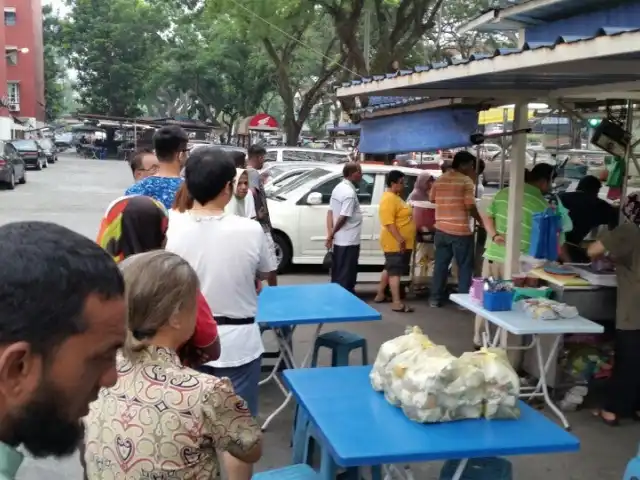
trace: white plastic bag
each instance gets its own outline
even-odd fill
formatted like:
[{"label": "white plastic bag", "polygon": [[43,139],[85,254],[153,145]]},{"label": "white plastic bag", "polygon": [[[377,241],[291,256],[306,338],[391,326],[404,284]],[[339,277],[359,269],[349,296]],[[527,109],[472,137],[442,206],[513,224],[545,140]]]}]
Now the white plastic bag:
[{"label": "white plastic bag", "polygon": [[484,417],[491,419],[517,419],[520,415],[518,404],[518,399],[520,388],[520,381],[519,377],[511,365],[504,349],[482,349],[478,352],[466,353],[460,357],[460,362],[471,364],[481,370],[484,378]]},{"label": "white plastic bag", "polygon": [[390,403],[400,406],[408,417],[419,422],[436,422],[448,420],[447,411],[443,406],[447,400],[442,398],[444,393],[443,372],[455,359],[445,347],[429,344],[407,351],[395,357],[389,364],[389,369],[391,373],[391,380],[385,390],[385,396]]},{"label": "white plastic bag", "polygon": [[412,349],[418,349],[426,345],[433,345],[428,337],[424,335],[419,327],[411,327],[406,330],[404,335],[397,337],[382,344],[380,348],[370,374],[370,378],[372,386],[376,391],[384,391],[386,386],[390,380],[390,373],[387,368],[390,362],[398,355]]},{"label": "white plastic bag", "polygon": [[575,307],[549,299],[542,298],[523,299],[516,303],[516,308],[525,313],[531,318],[535,320],[555,320],[561,318],[574,318],[578,315],[578,311]]}]

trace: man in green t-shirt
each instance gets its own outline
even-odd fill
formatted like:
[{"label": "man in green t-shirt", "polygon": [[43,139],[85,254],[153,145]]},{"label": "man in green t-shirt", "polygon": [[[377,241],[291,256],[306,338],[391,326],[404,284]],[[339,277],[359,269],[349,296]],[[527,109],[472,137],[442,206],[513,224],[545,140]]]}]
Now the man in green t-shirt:
[{"label": "man in green t-shirt", "polygon": [[[509,186],[498,192],[494,197],[483,219],[487,235],[482,272],[482,276],[486,278],[490,276],[499,279],[504,278],[504,265],[506,258],[505,240],[508,222]],[[522,222],[522,231],[520,245],[520,251],[525,254],[529,251],[531,231],[533,224],[533,215],[542,212],[548,207],[548,203],[544,196],[551,188],[555,170],[553,166],[545,163],[536,165],[532,170],[526,172],[526,183],[524,187]],[[484,329],[484,319],[478,316],[475,323],[474,338],[474,344],[481,346],[481,336]]]}]

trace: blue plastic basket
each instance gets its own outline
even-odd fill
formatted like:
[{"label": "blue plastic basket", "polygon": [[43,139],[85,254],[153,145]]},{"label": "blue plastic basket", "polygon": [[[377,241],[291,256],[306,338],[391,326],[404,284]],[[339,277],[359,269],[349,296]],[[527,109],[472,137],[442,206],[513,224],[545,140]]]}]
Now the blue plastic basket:
[{"label": "blue plastic basket", "polygon": [[491,311],[510,311],[512,308],[514,293],[513,291],[502,291],[498,292],[484,292],[483,299],[483,306],[486,310]]}]

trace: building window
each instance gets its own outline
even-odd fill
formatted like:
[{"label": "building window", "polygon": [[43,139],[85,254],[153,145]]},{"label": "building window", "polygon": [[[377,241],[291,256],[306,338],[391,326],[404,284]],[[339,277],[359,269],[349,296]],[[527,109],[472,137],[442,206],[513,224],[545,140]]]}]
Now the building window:
[{"label": "building window", "polygon": [[6,26],[15,26],[16,24],[16,12],[14,11],[4,11],[4,22]]},{"label": "building window", "polygon": [[7,65],[12,66],[16,66],[18,63],[18,51],[14,49],[7,49],[5,53],[6,58],[7,62]]},{"label": "building window", "polygon": [[20,92],[19,83],[15,82],[7,82],[7,93],[9,104],[15,105],[19,105],[20,101]]}]

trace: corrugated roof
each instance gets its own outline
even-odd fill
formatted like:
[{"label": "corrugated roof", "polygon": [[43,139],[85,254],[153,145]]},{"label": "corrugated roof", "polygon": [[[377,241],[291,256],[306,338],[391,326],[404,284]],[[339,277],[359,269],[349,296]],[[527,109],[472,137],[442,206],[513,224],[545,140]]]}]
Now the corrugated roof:
[{"label": "corrugated roof", "polygon": [[[556,20],[568,18],[584,13],[610,9],[633,0],[609,0],[605,2],[601,0],[563,0],[551,3],[534,0],[516,0],[512,1],[503,1],[483,11],[465,24],[460,27],[462,33],[472,30],[485,31],[514,30],[518,28],[515,22],[522,26],[527,25],[531,26],[541,23],[548,23]],[[492,13],[491,17],[480,23],[476,23],[485,16]]]},{"label": "corrugated roof", "polygon": [[[640,32],[640,27],[600,27],[593,35],[587,36],[560,36],[553,42],[526,42],[522,48],[508,48],[498,49],[489,54],[483,53],[472,54],[469,58],[452,58],[445,61],[433,63],[428,65],[421,65],[411,69],[403,69],[396,72],[369,76],[342,83],[341,87],[345,87],[383,81],[384,80],[401,76],[406,76],[429,71],[442,69],[451,66],[492,59],[501,56],[519,54],[529,50],[562,48],[563,45],[593,40],[600,37],[622,35],[628,33]],[[423,100],[419,97],[379,97],[382,98],[397,98],[400,105],[404,101],[410,104],[413,98],[413,102]],[[385,107],[393,106],[388,101]],[[374,107],[379,108],[383,104],[379,104]]]}]

